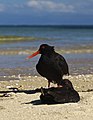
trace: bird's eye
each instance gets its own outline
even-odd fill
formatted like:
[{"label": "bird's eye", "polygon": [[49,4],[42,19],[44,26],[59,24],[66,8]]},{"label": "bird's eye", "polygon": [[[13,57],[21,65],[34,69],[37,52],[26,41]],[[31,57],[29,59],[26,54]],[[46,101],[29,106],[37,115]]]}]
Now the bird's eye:
[{"label": "bird's eye", "polygon": [[44,47],[46,46],[42,46],[42,49],[46,48]]}]

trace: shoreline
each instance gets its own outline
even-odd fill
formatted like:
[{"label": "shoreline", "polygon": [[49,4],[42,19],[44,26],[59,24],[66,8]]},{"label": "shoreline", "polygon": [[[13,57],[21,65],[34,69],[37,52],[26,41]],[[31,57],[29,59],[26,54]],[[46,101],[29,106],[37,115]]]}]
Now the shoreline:
[{"label": "shoreline", "polygon": [[[72,45],[68,46],[67,44],[67,46],[59,47],[55,47],[55,51],[61,54],[93,54],[93,45],[92,44],[90,45],[86,44],[88,45],[76,45],[78,46]],[[10,48],[5,47],[7,48],[1,48],[0,51],[0,55],[24,55],[31,54],[39,48],[36,47],[20,48],[21,47],[15,48],[17,47],[13,48],[9,47]]]}]

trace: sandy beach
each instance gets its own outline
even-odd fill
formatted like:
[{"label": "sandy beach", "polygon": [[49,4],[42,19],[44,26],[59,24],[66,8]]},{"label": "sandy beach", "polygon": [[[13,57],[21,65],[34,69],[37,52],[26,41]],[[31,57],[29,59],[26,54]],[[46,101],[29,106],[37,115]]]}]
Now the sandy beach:
[{"label": "sandy beach", "polygon": [[[47,86],[47,80],[44,78],[37,76],[19,76],[15,79],[17,80],[12,80],[13,77],[15,77],[15,76],[11,76],[11,79],[10,81],[0,81],[0,120],[41,120],[52,120],[50,119],[58,120],[62,119],[63,120],[91,120],[93,116],[93,112],[92,114],[93,108],[93,75],[91,74],[82,75],[84,74],[80,75],[74,76],[76,75],[70,76],[65,77],[63,78],[68,78],[73,83],[75,90],[77,90],[79,94],[81,99],[80,100],[78,103],[71,103],[59,104],[51,105],[43,104],[43,106],[40,102],[40,98],[39,97],[40,93],[33,92],[36,88],[45,87]],[[8,89],[13,87],[18,88],[18,90],[17,92],[13,92],[12,89]],[[8,94],[8,97],[3,96],[4,92]],[[53,86],[54,86],[54,84],[50,84]]]}]

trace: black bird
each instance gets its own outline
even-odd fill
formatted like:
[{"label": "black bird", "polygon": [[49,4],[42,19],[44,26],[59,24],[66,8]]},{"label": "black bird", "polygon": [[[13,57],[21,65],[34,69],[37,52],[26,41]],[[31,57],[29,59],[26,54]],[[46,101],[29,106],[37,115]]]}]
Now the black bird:
[{"label": "black bird", "polygon": [[58,87],[59,86],[63,76],[64,75],[68,74],[69,76],[69,72],[68,65],[64,57],[61,55],[55,52],[54,47],[55,46],[50,46],[46,44],[42,44],[37,52],[34,53],[30,56],[26,58],[29,59],[37,55],[37,54],[41,54],[41,56],[38,63],[37,62],[36,68],[39,74],[44,77],[47,78],[48,82],[48,87],[50,87],[50,82],[57,83]]},{"label": "black bird", "polygon": [[57,88],[53,87],[47,89],[43,88],[41,88],[41,93],[40,97],[41,103],[46,104],[52,104],[63,103],[74,102],[78,102],[80,99],[80,97],[77,91],[75,90],[74,89],[73,85],[72,84],[68,79],[64,79],[64,81],[63,79],[60,85],[62,85],[62,87],[55,87]]}]

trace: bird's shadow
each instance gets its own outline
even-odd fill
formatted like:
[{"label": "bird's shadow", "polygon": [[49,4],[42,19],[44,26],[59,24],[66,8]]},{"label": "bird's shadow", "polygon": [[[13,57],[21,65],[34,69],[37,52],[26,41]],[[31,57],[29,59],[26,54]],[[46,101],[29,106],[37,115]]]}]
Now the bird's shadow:
[{"label": "bird's shadow", "polygon": [[22,104],[29,104],[38,105],[42,105],[44,103],[41,103],[41,100],[35,100],[30,102],[24,103]]},{"label": "bird's shadow", "polygon": [[16,93],[21,93],[30,94],[34,94],[40,92],[41,90],[42,89],[38,88],[34,90],[20,90],[17,88],[9,88],[9,90],[7,91],[0,91],[0,94],[11,93],[11,92]]},{"label": "bird's shadow", "polygon": [[[0,91],[0,94],[4,94],[1,96],[0,97],[6,97],[6,94],[8,94],[12,92],[15,93],[20,93],[31,94],[35,94],[41,92],[41,90],[42,89],[38,88],[34,90],[20,90],[17,88],[18,89],[14,88],[9,88],[9,90],[5,91]],[[42,105],[41,100],[37,99],[39,100],[30,101],[32,102],[22,103],[23,104],[29,104],[38,105]]]},{"label": "bird's shadow", "polygon": [[[58,103],[42,103],[41,100],[38,99],[38,100],[34,100],[35,101],[27,102],[27,103],[22,103],[22,104],[33,104],[33,105],[54,105],[54,104],[58,104]],[[60,103],[59,104],[60,104]]]}]

